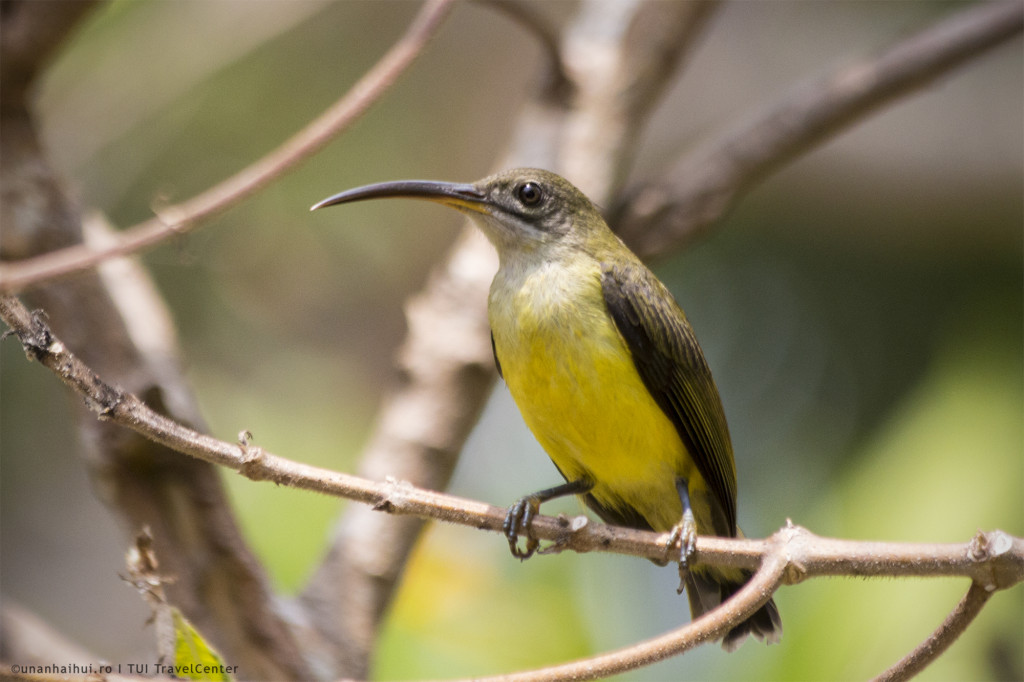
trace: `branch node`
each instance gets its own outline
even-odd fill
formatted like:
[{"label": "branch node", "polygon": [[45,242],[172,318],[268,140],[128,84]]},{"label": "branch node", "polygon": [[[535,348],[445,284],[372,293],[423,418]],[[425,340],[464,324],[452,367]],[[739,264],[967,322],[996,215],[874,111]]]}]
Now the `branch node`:
[{"label": "branch node", "polygon": [[[567,520],[567,526],[569,531],[574,532],[581,530],[588,525],[589,521],[588,517],[584,515],[579,515]],[[559,518],[563,518],[561,515]]]},{"label": "branch node", "polygon": [[[102,400],[94,400],[88,397],[85,402],[88,408],[97,414],[98,419],[102,421],[106,421],[111,419],[116,408],[121,403],[121,395],[115,390],[108,386],[113,393],[104,393]],[[99,378],[95,377],[97,383],[97,387],[100,388]]]},{"label": "branch node", "polygon": [[242,456],[241,465],[238,470],[240,474],[253,481],[266,480],[269,478],[266,473],[266,468],[264,464],[265,451],[260,447],[249,444],[253,437],[252,431],[246,430],[241,430],[238,435],[238,439],[237,443],[242,451]]},{"label": "branch node", "polygon": [[372,505],[373,510],[391,514],[396,512],[400,508],[407,499],[407,492],[412,489],[411,483],[392,476],[386,476],[384,483],[384,494],[381,499]]},{"label": "branch node", "polygon": [[159,563],[156,557],[153,536],[148,525],[143,527],[136,537],[135,541],[126,554],[125,559],[129,576],[121,576],[123,581],[131,585],[152,605],[167,602],[162,586],[174,583],[173,577],[159,575]]},{"label": "branch node", "polygon": [[372,505],[372,510],[390,514],[395,512],[395,507],[391,500],[387,498],[384,498]]},{"label": "branch node", "polygon": [[1024,566],[1014,551],[1014,538],[1000,529],[987,532],[979,531],[969,543],[966,554],[971,561],[987,564],[988,571],[987,580],[978,583],[988,592],[1008,588],[1020,582],[1024,577]]},{"label": "branch node", "polygon": [[799,584],[808,578],[808,571],[805,565],[801,562],[793,559],[787,555],[787,564],[784,574],[786,583],[790,585]]},{"label": "branch node", "polygon": [[172,204],[168,205],[163,198],[153,202],[150,207],[155,217],[168,232],[178,234],[184,234],[188,232],[191,224],[188,212],[182,209],[180,205]]},{"label": "branch node", "polygon": [[125,559],[129,575],[120,577],[133,587],[153,611],[146,624],[153,623],[156,637],[158,653],[162,659],[174,657],[176,640],[173,614],[175,610],[168,600],[164,587],[175,582],[173,578],[159,574],[159,563],[156,556],[153,536],[148,525],[142,528],[126,555]]},{"label": "branch node", "polygon": [[776,533],[773,537],[780,553],[784,557],[786,564],[783,574],[783,578],[786,584],[792,585],[801,583],[810,577],[811,573],[804,562],[797,556],[803,556],[804,553],[797,543],[803,544],[815,537],[812,533],[805,528],[793,523],[792,519],[787,518],[785,526]]},{"label": "branch node", "polygon": [[573,538],[574,534],[586,527],[589,523],[589,519],[583,515],[578,515],[574,517],[569,517],[562,512],[555,518],[558,525],[564,532],[559,536],[548,546],[538,550],[538,554],[557,554],[567,550],[574,549],[579,552],[584,551],[574,547]]}]

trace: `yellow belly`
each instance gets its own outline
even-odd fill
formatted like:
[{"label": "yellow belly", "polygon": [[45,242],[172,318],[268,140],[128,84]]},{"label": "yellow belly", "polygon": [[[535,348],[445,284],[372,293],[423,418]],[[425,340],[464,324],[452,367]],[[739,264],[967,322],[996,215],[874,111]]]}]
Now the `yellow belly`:
[{"label": "yellow belly", "polygon": [[596,484],[590,493],[603,505],[617,510],[629,507],[639,512],[656,531],[668,531],[681,520],[682,509],[675,486],[677,476],[688,479],[699,529],[707,517],[703,505],[705,487],[675,427],[649,393],[636,370],[627,347],[607,313],[600,287],[600,276],[596,266],[590,271],[568,273],[564,267],[539,269],[511,284],[497,281],[490,298],[490,320],[505,381],[529,428],[568,480],[587,478]]}]

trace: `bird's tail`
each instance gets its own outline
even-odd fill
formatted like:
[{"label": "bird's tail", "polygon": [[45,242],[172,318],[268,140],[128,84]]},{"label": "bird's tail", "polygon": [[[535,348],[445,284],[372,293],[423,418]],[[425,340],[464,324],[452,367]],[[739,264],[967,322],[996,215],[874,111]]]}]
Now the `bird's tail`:
[{"label": "bird's tail", "polygon": [[[742,588],[746,581],[736,582],[691,571],[686,578],[686,590],[690,605],[691,615],[693,620],[721,604]],[[722,646],[727,651],[734,651],[750,635],[769,644],[779,643],[782,633],[781,617],[773,600],[770,600],[746,620],[740,623],[727,633],[723,639]]]}]

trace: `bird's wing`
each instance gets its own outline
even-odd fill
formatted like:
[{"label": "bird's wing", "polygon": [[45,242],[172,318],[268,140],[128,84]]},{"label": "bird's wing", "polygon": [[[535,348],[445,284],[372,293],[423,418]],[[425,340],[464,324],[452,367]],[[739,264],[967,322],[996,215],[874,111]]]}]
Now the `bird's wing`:
[{"label": "bird's wing", "polygon": [[736,475],[730,438],[719,395],[701,349],[685,316],[666,287],[646,267],[602,264],[602,291],[608,310],[630,351],[638,373],[656,401],[673,423],[720,508],[729,529],[717,529],[718,533],[728,530],[730,536],[736,534]]},{"label": "bird's wing", "polygon": [[501,365],[498,357],[493,331],[492,331],[490,335],[491,344],[493,357],[494,357],[495,364],[499,377],[503,378],[503,374]]}]

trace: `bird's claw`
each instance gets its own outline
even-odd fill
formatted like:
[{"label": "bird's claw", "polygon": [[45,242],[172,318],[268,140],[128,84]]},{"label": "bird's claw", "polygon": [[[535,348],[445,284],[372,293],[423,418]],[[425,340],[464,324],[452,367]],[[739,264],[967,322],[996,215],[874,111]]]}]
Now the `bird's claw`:
[{"label": "bird's claw", "polygon": [[[511,553],[522,561],[531,557],[537,550],[540,544],[538,540],[532,536],[530,526],[533,519],[539,511],[540,501],[535,497],[528,496],[519,499],[510,507],[503,523],[503,531],[509,543]],[[526,537],[525,551],[520,549],[518,543],[520,528]]]},{"label": "bird's claw", "polygon": [[696,551],[697,530],[695,520],[692,512],[688,507],[684,512],[682,520],[672,530],[666,543],[666,549],[669,553],[678,546],[680,550],[680,558],[678,567],[680,582],[676,593],[681,594],[684,590],[689,577],[689,563]]}]

